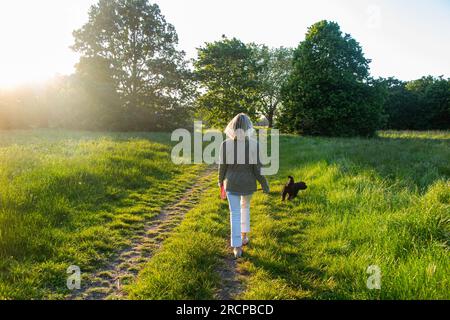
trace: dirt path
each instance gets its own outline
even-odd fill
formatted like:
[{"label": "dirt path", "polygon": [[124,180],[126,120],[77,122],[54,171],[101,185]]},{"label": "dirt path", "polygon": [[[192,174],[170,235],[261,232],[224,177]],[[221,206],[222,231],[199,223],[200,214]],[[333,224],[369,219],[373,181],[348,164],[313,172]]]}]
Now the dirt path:
[{"label": "dirt path", "polygon": [[245,291],[244,279],[245,275],[241,273],[238,267],[238,260],[234,259],[231,249],[226,258],[222,267],[218,271],[222,279],[222,285],[219,290],[216,297],[220,300],[233,300],[239,297],[240,294]]},{"label": "dirt path", "polygon": [[117,256],[110,264],[103,268],[88,276],[88,279],[82,279],[82,288],[74,293],[69,299],[97,300],[108,299],[123,299],[127,297],[122,289],[123,284],[132,282],[145,263],[151,258],[156,250],[160,248],[163,241],[170,233],[183,219],[185,214],[198,203],[199,198],[202,193],[207,187],[215,167],[211,166],[206,169],[199,177],[193,186],[184,192],[182,197],[163,209],[160,214],[146,223],[142,232],[140,232],[130,247],[119,252]]},{"label": "dirt path", "polygon": [[243,258],[235,259],[229,241],[227,246],[228,250],[227,256],[225,258],[221,267],[217,270],[222,280],[221,285],[216,294],[216,298],[219,300],[233,300],[240,299],[241,294],[245,291],[246,287],[246,280],[248,276],[240,267],[239,264],[245,261],[245,252],[248,247],[246,246],[243,247],[244,253]]}]

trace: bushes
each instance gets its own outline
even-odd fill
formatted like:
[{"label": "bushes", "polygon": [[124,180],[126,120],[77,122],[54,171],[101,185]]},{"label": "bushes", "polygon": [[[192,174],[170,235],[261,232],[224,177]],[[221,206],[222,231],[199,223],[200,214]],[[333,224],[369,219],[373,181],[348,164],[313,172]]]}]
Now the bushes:
[{"label": "bushes", "polygon": [[387,97],[385,107],[388,118],[387,128],[403,130],[407,129],[418,130],[425,130],[446,129],[450,129],[450,79],[436,78],[431,76],[427,76],[420,79],[408,82],[403,82],[392,78],[383,80],[387,88]]}]

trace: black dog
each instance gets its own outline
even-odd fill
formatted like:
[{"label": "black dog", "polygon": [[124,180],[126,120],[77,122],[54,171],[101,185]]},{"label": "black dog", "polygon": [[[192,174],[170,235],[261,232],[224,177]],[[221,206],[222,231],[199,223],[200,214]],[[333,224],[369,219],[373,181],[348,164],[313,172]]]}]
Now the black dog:
[{"label": "black dog", "polygon": [[284,186],[282,196],[282,201],[285,201],[286,195],[289,195],[287,200],[291,200],[295,198],[298,194],[300,190],[304,190],[308,188],[305,182],[300,182],[296,183],[294,182],[294,178],[292,176],[288,176],[289,180],[287,184]]}]

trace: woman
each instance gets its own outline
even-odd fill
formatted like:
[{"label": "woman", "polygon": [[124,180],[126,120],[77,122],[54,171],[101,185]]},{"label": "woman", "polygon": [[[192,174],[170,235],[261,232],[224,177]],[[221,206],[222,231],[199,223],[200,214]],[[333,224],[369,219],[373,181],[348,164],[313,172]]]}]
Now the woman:
[{"label": "woman", "polygon": [[241,113],[234,118],[228,125],[225,130],[228,139],[222,143],[220,154],[219,169],[219,186],[224,187],[226,191],[230,209],[231,233],[231,245],[235,257],[238,258],[243,254],[242,246],[247,245],[249,241],[248,234],[250,231],[250,201],[253,194],[257,189],[256,180],[260,183],[264,193],[269,193],[269,186],[265,177],[261,175],[261,165],[258,152],[259,150],[257,141],[251,138],[254,131],[252,123],[246,114]]}]

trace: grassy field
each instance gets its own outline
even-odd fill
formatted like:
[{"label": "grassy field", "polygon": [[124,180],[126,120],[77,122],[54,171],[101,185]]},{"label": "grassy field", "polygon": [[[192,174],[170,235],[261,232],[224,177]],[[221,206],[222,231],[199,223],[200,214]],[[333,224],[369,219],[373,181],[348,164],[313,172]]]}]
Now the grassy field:
[{"label": "grassy field", "polygon": [[[237,267],[243,289],[236,298],[253,299],[450,299],[449,286],[450,262],[449,245],[450,231],[450,132],[381,132],[376,139],[342,139],[281,136],[281,166],[279,174],[269,179],[272,187],[271,195],[255,194],[252,205],[252,222],[251,243]],[[65,283],[67,266],[73,264],[88,272],[104,265],[117,250],[128,245],[133,236],[146,220],[154,216],[196,177],[201,168],[197,166],[174,166],[169,159],[169,134],[104,134],[45,131],[0,133],[0,299],[39,298],[61,299],[67,294]],[[228,210],[226,202],[218,199],[215,174],[211,174],[209,187],[196,207],[191,210],[139,273],[137,280],[125,288],[131,299],[219,299],[223,284],[222,270],[230,254],[228,250]],[[307,182],[310,187],[291,203],[281,203],[280,192],[288,174]],[[382,290],[368,290],[366,285],[368,265],[378,265],[382,273]],[[176,188],[170,187],[177,178]]]},{"label": "grassy field", "polygon": [[[450,299],[449,285],[450,257],[448,249],[450,234],[450,190],[449,186],[450,168],[450,147],[447,133],[403,133],[383,132],[378,139],[336,139],[284,136],[281,140],[281,172],[270,180],[273,190],[271,195],[256,194],[253,200],[251,244],[242,260],[238,264],[239,273],[246,288],[237,298],[250,299]],[[229,252],[225,251],[228,222],[227,204],[217,199],[216,191],[213,187],[197,208],[192,211],[164,248],[142,272],[138,281],[129,288],[132,298],[149,299],[213,299],[217,297],[222,282],[217,272]],[[291,203],[282,203],[280,197],[281,188],[289,174],[306,181],[310,187],[300,198]],[[379,265],[382,275],[382,290],[368,290],[366,284],[369,275],[366,271],[369,265]]]},{"label": "grassy field", "polygon": [[[157,215],[165,204],[169,203],[174,195],[185,189],[189,182],[195,178],[200,167],[188,166],[174,166],[170,160],[170,134],[105,134],[47,131],[0,133],[0,299],[63,298],[67,292],[65,286],[68,266],[77,265],[86,273],[104,264],[118,250],[128,245],[134,234],[142,225],[143,221]],[[173,186],[173,179],[177,179],[177,184]]]},{"label": "grassy field", "polygon": [[[276,198],[255,198],[253,245],[249,251],[249,257],[241,266],[250,274],[248,290],[244,293],[243,298],[280,298],[349,299],[423,299],[450,298],[449,286],[450,258],[448,249],[450,232],[450,155],[449,140],[424,139],[421,134],[400,134],[396,136],[391,133],[390,137],[371,140],[357,139],[336,139],[284,137],[282,144],[282,155],[281,172],[272,183],[277,194],[286,175],[291,174],[308,182],[309,188],[301,199],[289,204],[283,204]],[[379,265],[382,275],[382,290],[368,290],[366,286],[368,265]]]}]

